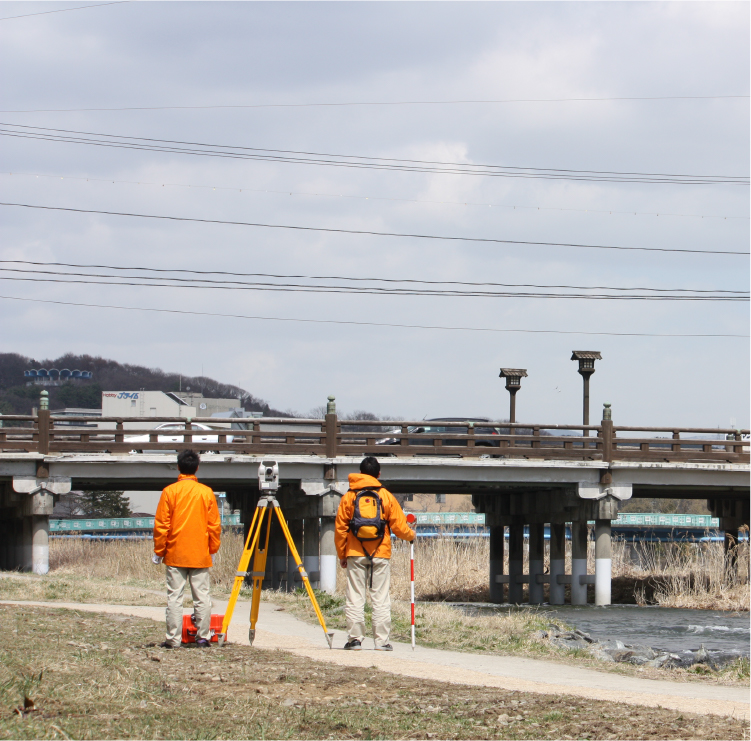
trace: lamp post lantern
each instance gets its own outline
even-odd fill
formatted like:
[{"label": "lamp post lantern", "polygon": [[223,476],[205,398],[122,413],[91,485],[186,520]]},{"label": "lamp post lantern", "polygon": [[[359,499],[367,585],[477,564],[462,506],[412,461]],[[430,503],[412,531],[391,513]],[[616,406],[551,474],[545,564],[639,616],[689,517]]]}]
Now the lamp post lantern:
[{"label": "lamp post lantern", "polygon": [[[601,353],[598,351],[573,351],[571,360],[578,360],[579,364],[578,371],[583,378],[583,425],[589,425],[589,381],[591,376],[595,371],[595,360],[601,359]],[[589,436],[589,431],[584,429],[583,436]]]},{"label": "lamp post lantern", "polygon": [[516,394],[520,388],[521,384],[521,378],[528,376],[526,369],[501,368],[499,377],[506,379],[506,388],[509,392],[510,396],[510,402],[509,423],[516,423],[515,406],[515,400]]}]

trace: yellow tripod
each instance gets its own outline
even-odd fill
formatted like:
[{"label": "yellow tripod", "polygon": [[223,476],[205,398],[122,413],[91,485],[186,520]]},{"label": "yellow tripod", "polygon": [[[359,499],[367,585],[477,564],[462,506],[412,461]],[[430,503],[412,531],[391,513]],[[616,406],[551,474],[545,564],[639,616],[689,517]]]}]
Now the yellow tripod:
[{"label": "yellow tripod", "polygon": [[[272,512],[275,512],[307,592],[326,637],[329,647],[332,648],[333,632],[328,632],[325,621],[292,538],[286,521],[277,500],[273,494],[268,494],[261,497],[255,510],[237,572],[218,640],[220,647],[226,640],[228,630],[239,593],[246,576],[252,577],[252,589],[249,640],[252,646],[255,636],[255,628],[258,617],[263,579],[265,575],[268,547],[272,521]],[[252,571],[247,570],[252,555],[253,565]],[[264,537],[261,535],[264,523],[266,524]]]}]

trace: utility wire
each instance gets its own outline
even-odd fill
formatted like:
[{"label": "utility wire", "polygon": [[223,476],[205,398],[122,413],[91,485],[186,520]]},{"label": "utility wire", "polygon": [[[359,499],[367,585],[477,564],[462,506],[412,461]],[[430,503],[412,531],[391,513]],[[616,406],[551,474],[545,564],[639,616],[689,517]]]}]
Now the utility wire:
[{"label": "utility wire", "polygon": [[749,220],[748,216],[730,216],[702,214],[682,214],[662,211],[658,212],[623,211],[611,209],[584,209],[557,207],[514,205],[495,203],[444,201],[335,193],[320,193],[305,191],[280,190],[232,186],[177,183],[163,183],[147,181],[115,180],[117,179],[74,176],[65,176],[37,173],[6,172],[1,175],[81,181],[101,183],[140,185],[162,187],[175,187],[240,192],[263,193],[290,196],[301,196],[335,198],[342,198],[354,200],[364,200],[439,205],[449,205],[507,209],[513,210],[550,211],[562,212],[665,217],[683,217],[687,218],[731,220],[736,219]]},{"label": "utility wire", "polygon": [[684,337],[689,338],[709,337],[748,338],[748,335],[734,334],[684,334],[662,333],[611,332],[601,332],[562,330],[540,330],[500,328],[489,328],[385,323],[344,320],[327,320],[304,318],[290,318],[203,312],[187,310],[161,309],[146,307],[133,307],[113,305],[89,304],[77,302],[69,302],[46,299],[36,299],[11,296],[0,296],[1,299],[91,308],[105,308],[132,311],[139,311],[225,318],[233,318],[251,320],[274,321],[303,323],[385,327],[396,328],[504,333],[546,334],[608,336],[665,337]]},{"label": "utility wire", "polygon": [[452,241],[525,245],[526,246],[549,246],[592,249],[602,249],[613,250],[722,255],[749,255],[747,251],[695,250],[672,248],[594,245],[575,243],[567,243],[473,237],[467,237],[385,232],[348,229],[272,224],[249,222],[145,214],[99,210],[5,202],[0,202],[0,206],[17,207],[44,210],[132,217],[183,222],[231,225],[318,232],[427,239]]},{"label": "utility wire", "polygon": [[[405,288],[389,288],[350,286],[327,286],[298,284],[222,282],[218,281],[199,281],[195,279],[163,278],[171,283],[143,282],[158,280],[152,277],[99,275],[79,273],[56,273],[52,271],[18,271],[26,273],[65,276],[57,278],[23,277],[0,275],[0,280],[30,282],[172,288],[310,293],[333,293],[357,295],[482,298],[583,299],[590,300],[640,300],[663,301],[715,301],[726,302],[749,301],[749,296],[710,295],[640,294],[576,294],[500,291],[466,291]],[[96,278],[102,280],[82,280],[77,278]],[[0,269],[1,274],[8,269]]]},{"label": "utility wire", "polygon": [[[283,150],[241,146],[212,144],[106,134],[4,123],[0,122],[0,126],[12,126],[14,129],[0,129],[0,135],[6,136],[119,148],[214,157],[345,167],[351,168],[489,176],[494,177],[512,177],[617,182],[691,184],[748,184],[748,176],[700,175],[582,170],[491,165],[335,154],[292,150]],[[199,151],[190,147],[203,147]]]},{"label": "utility wire", "polygon": [[[43,262],[23,260],[0,260],[0,264],[22,264],[40,267],[64,267],[84,269],[103,269],[117,271],[137,271],[161,273],[177,273],[195,275],[223,275],[233,277],[255,277],[281,279],[336,280],[359,282],[401,283],[427,285],[452,285],[480,287],[527,288],[590,290],[637,291],[706,293],[748,294],[749,290],[674,288],[589,286],[532,284],[512,284],[492,282],[446,281],[400,278],[359,277],[331,275],[326,276],[293,274],[250,273],[226,271],[181,269],[173,268],[164,269],[138,266],[118,266],[95,264],[79,264],[56,262]],[[46,272],[41,271],[0,268],[0,270],[20,272]]]},{"label": "utility wire", "polygon": [[27,14],[0,18],[0,21],[22,18],[47,14],[73,11],[105,6],[107,5],[122,4],[131,1],[129,0],[115,0],[115,1],[71,8],[61,9]]},{"label": "utility wire", "polygon": [[1,113],[88,112],[154,111],[163,110],[198,110],[231,109],[284,108],[380,106],[415,106],[497,104],[537,103],[587,102],[701,100],[721,100],[748,99],[749,95],[687,95],[683,96],[627,96],[595,97],[549,98],[523,99],[519,98],[479,100],[407,101],[346,102],[280,103],[214,105],[115,107],[48,109],[0,110]]}]

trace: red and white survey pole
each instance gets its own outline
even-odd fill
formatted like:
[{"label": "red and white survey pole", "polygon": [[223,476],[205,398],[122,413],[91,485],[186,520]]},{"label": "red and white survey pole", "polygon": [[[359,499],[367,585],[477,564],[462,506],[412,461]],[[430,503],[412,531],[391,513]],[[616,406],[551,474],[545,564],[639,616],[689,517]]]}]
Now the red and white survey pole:
[{"label": "red and white survey pole", "polygon": [[[411,641],[412,649],[414,652],[415,646],[415,597],[414,582],[415,578],[414,565],[414,538],[410,545],[411,546],[410,555],[410,576],[411,598]],[[409,525],[414,525],[416,521],[416,516],[410,512],[406,518]]]}]

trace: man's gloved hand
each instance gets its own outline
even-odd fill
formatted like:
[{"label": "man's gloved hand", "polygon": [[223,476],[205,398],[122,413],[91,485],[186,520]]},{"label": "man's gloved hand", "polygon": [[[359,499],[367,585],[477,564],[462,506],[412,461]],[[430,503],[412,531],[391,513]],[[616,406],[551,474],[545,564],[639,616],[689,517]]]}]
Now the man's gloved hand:
[{"label": "man's gloved hand", "polygon": [[163,557],[159,556],[154,553],[152,556],[152,560],[151,558],[153,564],[158,565],[162,563],[163,561]]}]

